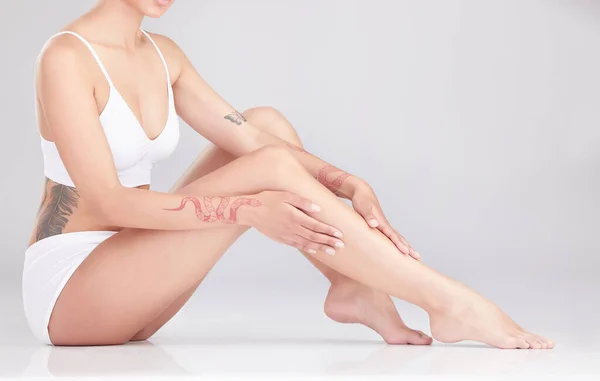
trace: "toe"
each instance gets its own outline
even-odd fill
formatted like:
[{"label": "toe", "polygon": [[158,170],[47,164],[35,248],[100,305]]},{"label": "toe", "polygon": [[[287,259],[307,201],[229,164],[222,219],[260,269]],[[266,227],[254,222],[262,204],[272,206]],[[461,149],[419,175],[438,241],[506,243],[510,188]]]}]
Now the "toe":
[{"label": "toe", "polygon": [[521,349],[528,349],[530,348],[530,344],[524,339],[520,338],[518,339],[517,339],[515,343],[515,347]]},{"label": "toe", "polygon": [[551,340],[546,338],[542,338],[542,340],[544,344],[544,349],[552,349],[554,346],[554,342]]},{"label": "toe", "polygon": [[540,349],[547,349],[548,347],[548,341],[546,338],[536,335],[535,336],[534,335],[535,339],[539,344],[540,346]]},{"label": "toe", "polygon": [[385,341],[389,344],[396,345],[403,345],[407,344],[418,345],[429,345],[433,342],[432,338],[427,335],[421,331],[414,330],[406,328],[392,335],[388,335],[384,336]]},{"label": "toe", "polygon": [[432,343],[433,339],[429,336],[424,333],[424,332],[415,330],[414,333],[409,341],[412,344],[424,345],[428,345]]},{"label": "toe", "polygon": [[531,338],[527,338],[527,342],[528,342],[530,346],[529,349],[540,349],[541,347],[541,345],[539,341],[534,337],[529,337]]},{"label": "toe", "polygon": [[432,338],[420,331],[410,329],[406,328],[406,329],[396,333],[396,334],[385,337],[385,341],[389,344],[396,345],[410,344],[415,345],[428,345],[432,343]]},{"label": "toe", "polygon": [[522,332],[522,339],[526,341],[529,345],[529,349],[539,349],[541,348],[541,344],[539,343],[538,338],[534,335],[530,333],[526,332]]}]

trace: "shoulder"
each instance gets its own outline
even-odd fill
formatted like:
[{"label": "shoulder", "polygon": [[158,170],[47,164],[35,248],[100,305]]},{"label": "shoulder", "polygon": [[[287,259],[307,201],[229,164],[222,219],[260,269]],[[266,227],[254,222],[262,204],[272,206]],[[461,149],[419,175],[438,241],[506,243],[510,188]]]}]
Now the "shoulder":
[{"label": "shoulder", "polygon": [[177,75],[173,77],[174,81],[181,71],[184,66],[187,62],[187,59],[183,51],[180,47],[175,41],[168,37],[160,34],[153,33],[146,31],[148,33],[158,46],[166,60],[170,70]]},{"label": "shoulder", "polygon": [[168,37],[164,35],[150,32],[146,31],[164,52],[162,53],[173,54],[177,54],[181,53],[181,49],[175,41]]},{"label": "shoulder", "polygon": [[61,35],[51,37],[42,48],[36,62],[36,76],[43,76],[50,75],[55,76],[65,76],[80,75],[87,72],[90,57],[86,56],[87,47],[73,35],[66,33]]}]

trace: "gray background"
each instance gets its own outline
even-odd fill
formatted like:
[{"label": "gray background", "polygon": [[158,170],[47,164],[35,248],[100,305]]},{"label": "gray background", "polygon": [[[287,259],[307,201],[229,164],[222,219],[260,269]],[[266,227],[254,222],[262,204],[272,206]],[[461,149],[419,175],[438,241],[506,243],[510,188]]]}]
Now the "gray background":
[{"label": "gray background", "polygon": [[[598,314],[598,221],[599,203],[600,83],[600,3],[590,0],[457,0],[383,1],[332,0],[178,1],[161,20],[146,20],[144,28],[173,38],[184,50],[207,81],[237,109],[268,104],[281,110],[296,126],[309,151],[371,182],[392,222],[420,252],[427,264],[474,287],[496,302],[526,328],[563,341],[589,345],[600,338],[594,316]],[[91,0],[21,1],[8,3],[0,16],[1,119],[0,160],[3,164],[0,193],[4,214],[0,231],[0,288],[7,301],[1,310],[0,345],[28,335],[20,303],[20,279],[24,250],[41,196],[43,176],[39,136],[34,123],[33,62],[46,39],[95,3]],[[163,331],[172,336],[210,321],[231,335],[275,332],[274,322],[297,335],[341,334],[374,337],[369,331],[326,322],[320,309],[328,284],[297,252],[252,232],[242,238],[220,262],[179,317]],[[152,189],[166,191],[208,142],[183,124],[182,139],[174,155],[154,169]],[[426,329],[425,314],[400,302],[408,322]],[[299,310],[310,314],[306,320],[292,322]],[[248,322],[270,323],[263,331]]]}]

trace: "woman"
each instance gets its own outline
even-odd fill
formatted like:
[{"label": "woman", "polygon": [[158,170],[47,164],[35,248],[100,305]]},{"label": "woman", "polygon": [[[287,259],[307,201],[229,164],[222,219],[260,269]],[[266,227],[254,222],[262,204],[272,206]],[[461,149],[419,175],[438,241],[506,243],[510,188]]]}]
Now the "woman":
[{"label": "woman", "polygon": [[[443,342],[474,340],[503,348],[553,348],[554,342],[524,331],[497,307],[467,287],[428,268],[419,261],[419,254],[389,225],[369,184],[306,152],[292,126],[277,110],[266,107],[237,112],[202,79],[176,44],[165,37],[140,30],[143,17],[160,17],[172,4],[173,0],[99,0],[97,6],[48,40],[40,54],[36,68],[36,105],[44,158],[45,190],[26,254],[23,278],[24,307],[31,329],[42,342],[55,345],[107,345],[147,339],[177,313],[227,248],[251,226],[272,239],[296,247],[332,282],[324,310],[335,321],[366,324],[392,344],[430,344],[433,339],[404,325],[388,294],[423,307],[429,315],[433,337]],[[171,154],[179,138],[178,115],[200,134],[212,142],[167,194],[149,190],[151,167]],[[351,199],[352,209],[337,197]]]}]

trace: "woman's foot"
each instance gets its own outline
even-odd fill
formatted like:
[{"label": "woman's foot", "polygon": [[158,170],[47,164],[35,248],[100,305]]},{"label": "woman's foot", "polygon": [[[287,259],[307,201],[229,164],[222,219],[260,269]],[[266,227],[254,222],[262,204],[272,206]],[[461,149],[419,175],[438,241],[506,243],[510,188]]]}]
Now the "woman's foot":
[{"label": "woman's foot", "polygon": [[495,347],[509,349],[513,348],[534,349],[551,349],[556,344],[551,340],[529,333],[521,328],[498,307],[480,295],[465,287],[460,286],[461,290],[448,307],[435,312],[429,312],[431,324],[432,335],[436,340],[447,343],[452,343],[464,340],[471,340],[481,342]]},{"label": "woman's foot", "polygon": [[335,321],[343,323],[357,323],[365,325],[377,332],[389,344],[407,344],[428,345],[432,343],[432,339],[421,331],[412,330],[406,326],[400,317],[393,302],[389,296],[354,281],[345,280],[332,284],[326,299],[324,308],[326,315]]}]

